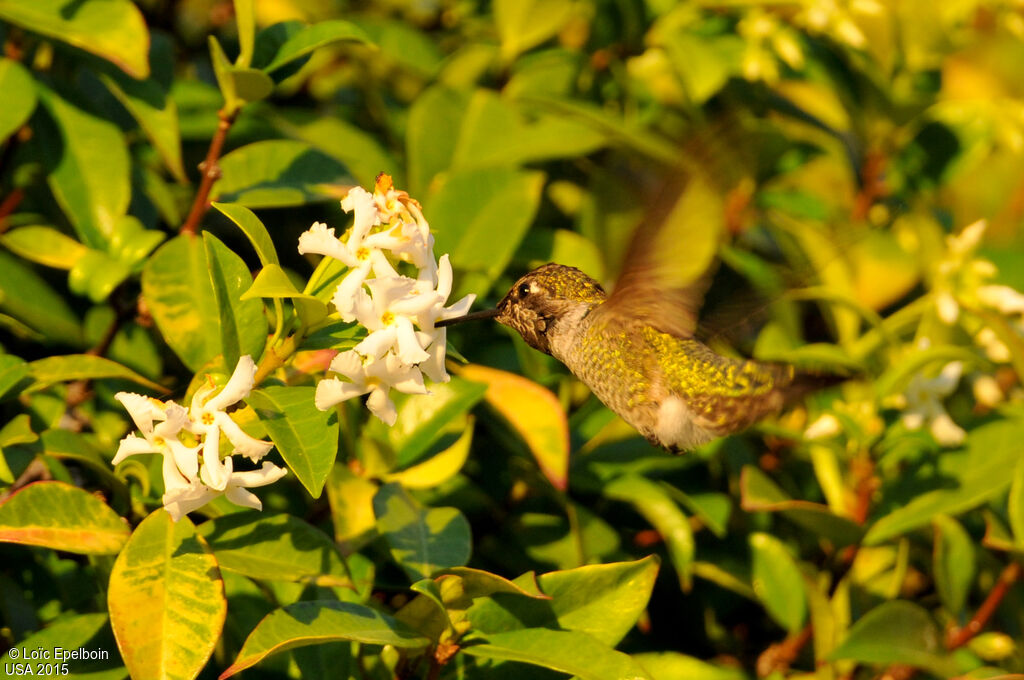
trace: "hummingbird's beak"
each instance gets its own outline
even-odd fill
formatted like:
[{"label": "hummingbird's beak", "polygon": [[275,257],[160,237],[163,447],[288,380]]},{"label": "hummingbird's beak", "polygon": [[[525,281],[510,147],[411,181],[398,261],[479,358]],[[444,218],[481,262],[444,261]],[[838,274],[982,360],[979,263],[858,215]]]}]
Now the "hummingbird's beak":
[{"label": "hummingbird's beak", "polygon": [[470,313],[462,316],[444,320],[434,323],[435,327],[444,327],[469,321],[473,321],[485,319],[493,319],[499,314],[499,310],[496,308],[493,309],[483,310]]}]

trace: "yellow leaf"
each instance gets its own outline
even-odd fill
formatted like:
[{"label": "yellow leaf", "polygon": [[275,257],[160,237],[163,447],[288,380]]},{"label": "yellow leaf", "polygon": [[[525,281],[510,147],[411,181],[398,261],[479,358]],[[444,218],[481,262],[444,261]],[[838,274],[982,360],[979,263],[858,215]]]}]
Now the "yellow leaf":
[{"label": "yellow leaf", "polygon": [[569,454],[569,432],[567,416],[556,396],[541,385],[512,373],[477,365],[466,365],[459,370],[460,376],[468,380],[488,384],[485,400],[514,428],[526,444],[545,476],[557,489],[564,490],[567,485]]}]

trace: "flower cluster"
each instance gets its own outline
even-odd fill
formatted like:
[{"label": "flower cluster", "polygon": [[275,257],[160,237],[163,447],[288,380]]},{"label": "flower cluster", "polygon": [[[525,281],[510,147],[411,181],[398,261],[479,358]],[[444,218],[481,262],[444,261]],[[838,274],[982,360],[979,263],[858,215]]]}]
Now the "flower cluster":
[{"label": "flower cluster", "polygon": [[[367,406],[382,422],[392,425],[397,415],[389,390],[412,394],[427,393],[423,375],[438,383],[449,379],[444,367],[446,330],[434,327],[437,321],[466,314],[475,296],[468,295],[450,307],[445,306],[452,287],[452,270],[447,254],[435,261],[433,250],[434,241],[418,202],[393,187],[391,178],[385,174],[378,176],[373,194],[360,187],[352,188],[340,205],[354,215],[353,225],[339,238],[324,223],[316,223],[299,237],[299,253],[316,253],[339,260],[349,268],[331,299],[342,320],[365,326],[369,334],[351,350],[336,355],[329,369],[347,379],[329,378],[317,384],[316,406],[323,411],[349,398],[369,394]],[[415,278],[398,272],[401,261],[416,269]]]},{"label": "flower cluster", "polygon": [[[265,461],[260,469],[238,472],[234,470],[233,455],[238,454],[254,462],[260,461],[273,447],[272,443],[256,439],[245,433],[225,410],[248,396],[253,387],[256,368],[251,356],[242,356],[226,385],[218,391],[214,385],[206,385],[195,392],[188,409],[172,401],[165,402],[134,393],[120,392],[114,397],[126,408],[142,436],[130,434],[123,438],[113,461],[115,465],[134,454],[158,453],[163,455],[162,471],[165,491],[161,501],[174,521],[222,495],[237,505],[261,509],[261,501],[246,488],[271,484],[284,476],[287,470]],[[230,443],[233,449],[228,456],[220,458],[221,433]]]}]

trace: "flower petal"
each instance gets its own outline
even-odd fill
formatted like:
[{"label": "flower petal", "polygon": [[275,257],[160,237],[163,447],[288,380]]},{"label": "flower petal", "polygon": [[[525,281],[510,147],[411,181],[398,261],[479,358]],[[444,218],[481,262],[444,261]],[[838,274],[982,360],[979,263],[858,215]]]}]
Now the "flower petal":
[{"label": "flower petal", "polygon": [[365,378],[362,359],[359,354],[352,350],[338,353],[332,360],[328,370],[344,375],[353,381],[359,383]]},{"label": "flower petal", "polygon": [[396,337],[398,349],[398,355],[403,363],[411,365],[427,360],[430,356],[420,345],[411,321],[405,317],[396,317],[394,325],[396,329]]},{"label": "flower petal", "polygon": [[257,366],[250,355],[243,355],[239,360],[233,373],[228,382],[220,392],[203,404],[204,411],[219,411],[248,397],[253,387]]},{"label": "flower petal", "polygon": [[138,429],[145,434],[150,434],[153,430],[153,422],[158,415],[162,415],[155,407],[150,398],[136,393],[120,392],[115,395],[115,399],[121,403],[127,411]]},{"label": "flower petal", "polygon": [[397,329],[396,325],[390,325],[378,330],[374,331],[365,338],[352,349],[361,355],[375,359],[380,359],[395,343],[397,336]]},{"label": "flower petal", "polygon": [[231,502],[236,505],[247,507],[257,510],[262,510],[262,504],[259,498],[254,494],[239,486],[229,486],[225,491],[225,497]]},{"label": "flower petal", "polygon": [[266,460],[259,469],[234,473],[232,477],[231,486],[250,487],[259,487],[271,484],[279,480],[288,474],[288,470]]},{"label": "flower petal", "polygon": [[343,382],[335,378],[320,380],[316,387],[315,398],[315,405],[320,411],[325,411],[346,400],[366,393],[370,389],[363,385]]},{"label": "flower petal", "polygon": [[300,235],[299,239],[298,252],[302,254],[312,253],[324,255],[341,261],[348,266],[354,266],[358,263],[347,247],[334,235],[334,229],[328,229],[326,224],[317,222],[308,230]]},{"label": "flower petal", "polygon": [[393,403],[388,396],[387,391],[379,387],[375,387],[371,392],[367,400],[367,407],[376,417],[389,426],[394,425],[397,417],[397,412]]},{"label": "flower petal", "polygon": [[116,454],[110,464],[117,465],[128,457],[132,455],[147,453],[160,453],[159,449],[155,447],[153,443],[132,433],[121,440]]},{"label": "flower petal", "polygon": [[165,493],[162,498],[164,508],[175,522],[179,521],[182,517],[215,499],[222,493],[208,488],[197,481],[187,485]]},{"label": "flower petal", "polygon": [[228,414],[222,412],[217,414],[217,421],[221,430],[234,447],[233,452],[244,456],[256,463],[274,447],[274,443],[257,439],[244,432],[241,428]]},{"label": "flower petal", "polygon": [[178,440],[169,440],[167,444],[170,452],[170,456],[164,455],[173,459],[178,470],[190,481],[197,479],[199,465],[198,456],[201,446],[192,447],[192,448],[186,446]]},{"label": "flower petal", "polygon": [[203,461],[200,472],[200,478],[203,483],[216,490],[223,490],[227,485],[233,466],[232,460],[230,456],[222,460],[219,455],[219,429],[212,427],[203,444]]}]

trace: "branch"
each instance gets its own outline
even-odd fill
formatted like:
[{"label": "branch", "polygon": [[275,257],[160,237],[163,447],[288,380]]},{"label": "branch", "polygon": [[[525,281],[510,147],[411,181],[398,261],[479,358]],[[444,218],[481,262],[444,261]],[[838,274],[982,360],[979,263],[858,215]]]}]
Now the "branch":
[{"label": "branch", "polygon": [[[946,637],[945,646],[948,651],[953,651],[968,643],[972,639],[981,632],[995,613],[1010,589],[1022,577],[1022,569],[1020,563],[1013,561],[1003,569],[996,583],[970,621],[964,627],[951,629]],[[910,680],[917,672],[917,668],[905,665],[897,664],[890,667],[880,676],[878,680]]]},{"label": "branch", "polygon": [[764,678],[777,672],[784,673],[796,659],[801,651],[812,638],[813,628],[809,623],[800,631],[789,636],[781,642],[772,645],[759,655],[756,665],[757,676]]},{"label": "branch", "polygon": [[209,195],[213,184],[221,175],[218,161],[229,130],[237,117],[238,111],[227,113],[223,108],[218,114],[219,122],[215,133],[211,141],[206,157],[199,167],[202,173],[202,179],[188,215],[180,230],[181,234],[195,234],[198,229],[199,223],[205,213],[209,208]]},{"label": "branch", "polygon": [[948,650],[952,651],[964,645],[979,633],[987,624],[996,611],[1009,590],[1021,577],[1021,567],[1018,562],[1013,561],[1003,569],[996,583],[971,620],[963,627],[950,630],[946,640],[946,646]]}]

